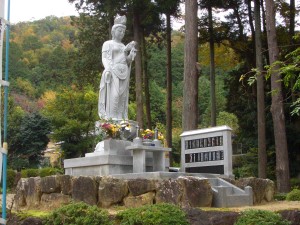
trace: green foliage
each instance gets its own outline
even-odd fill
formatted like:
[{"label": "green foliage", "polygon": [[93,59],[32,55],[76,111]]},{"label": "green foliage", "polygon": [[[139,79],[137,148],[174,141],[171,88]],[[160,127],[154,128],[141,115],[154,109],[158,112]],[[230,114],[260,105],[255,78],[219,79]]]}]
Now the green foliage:
[{"label": "green foliage", "polygon": [[291,178],[290,181],[292,189],[300,189],[300,178]]},{"label": "green foliage", "polygon": [[299,117],[300,113],[300,98],[298,98],[291,106],[293,109],[291,113],[291,115],[298,115]]},{"label": "green foliage", "polygon": [[94,145],[94,135],[90,132],[94,130],[94,122],[98,120],[97,109],[97,104],[98,94],[96,94],[90,86],[80,89],[74,86],[71,88],[66,88],[60,91],[56,96],[45,103],[45,107],[43,110],[43,114],[51,121],[53,128],[53,138],[57,141],[63,141],[61,147],[65,154],[65,157],[77,157],[93,149]]},{"label": "green foliage", "polygon": [[242,211],[242,215],[240,216],[235,224],[236,225],[249,225],[253,224],[266,225],[287,225],[291,224],[289,221],[285,220],[278,214],[274,212],[263,210],[257,210],[251,209],[243,212]]},{"label": "green foliage", "polygon": [[21,177],[24,178],[35,177],[39,176],[39,169],[25,169],[21,171]]},{"label": "green foliage", "polygon": [[90,15],[82,13],[79,17],[72,17],[72,23],[78,30],[77,40],[78,44],[78,49],[72,56],[75,62],[72,69],[75,74],[75,83],[80,86],[83,86],[87,84],[93,85],[94,89],[98,88],[100,81],[100,75],[103,68],[101,61],[101,52],[102,44],[107,40],[109,35],[108,22],[110,20],[99,18],[99,14]]},{"label": "green foliage", "polygon": [[175,164],[179,165],[180,164],[181,156],[181,139],[180,134],[182,133],[182,129],[180,128],[174,128],[172,131],[172,156],[174,161],[172,166],[175,166]]},{"label": "green foliage", "polygon": [[217,125],[221,126],[222,125],[226,125],[232,128],[232,132],[237,135],[239,132],[239,128],[238,119],[236,115],[235,114],[222,111],[221,113],[220,111],[217,117]]},{"label": "green foliage", "polygon": [[22,168],[35,167],[39,165],[43,150],[45,149],[47,145],[49,140],[47,135],[50,133],[50,126],[49,121],[38,113],[27,114],[24,116],[23,112],[16,107],[16,117],[13,116],[14,122],[17,124],[12,124],[12,126],[9,130],[9,138],[11,138],[10,142],[9,167],[18,170]]},{"label": "green foliage", "polygon": [[[233,172],[236,178],[253,177],[257,177],[258,175],[258,163],[257,165],[258,157],[258,149],[256,148],[251,148],[247,150],[246,154],[243,154],[238,157],[236,157],[234,163]],[[273,162],[275,159],[275,153],[273,149],[267,149],[268,160],[267,167],[267,177],[274,180],[275,178],[275,163]]]},{"label": "green foliage", "polygon": [[44,168],[39,169],[39,175],[40,177],[44,177],[53,175],[64,174],[64,171],[63,170],[59,168],[46,167]]},{"label": "green foliage", "polygon": [[16,176],[16,171],[11,169],[8,169],[7,172],[7,188],[9,189],[13,189],[14,187],[15,180]]},{"label": "green foliage", "polygon": [[286,199],[286,200],[291,201],[300,201],[300,189],[293,189],[292,191],[287,194]]},{"label": "green foliage", "polygon": [[76,225],[110,225],[112,224],[109,219],[108,213],[105,211],[101,209],[96,206],[91,206],[85,203],[81,202],[77,203],[73,203],[59,208],[54,210],[45,220],[44,223],[46,225]]},{"label": "green foliage", "polygon": [[274,199],[278,201],[282,201],[286,200],[287,193],[277,193],[274,195]]},{"label": "green foliage", "polygon": [[150,97],[151,106],[150,104],[151,112],[151,118],[153,122],[153,124],[155,124],[159,122],[165,124],[166,119],[165,116],[166,109],[165,108],[165,104],[166,95],[164,91],[161,87],[158,86],[156,82],[151,82],[150,80],[150,89],[153,94]]},{"label": "green foliage", "polygon": [[[203,71],[204,75],[199,78],[199,91],[198,95],[200,100],[198,102],[200,114],[201,127],[209,127],[211,124],[211,107],[210,86],[210,82],[208,78],[208,71]],[[227,101],[225,97],[226,96],[226,92],[224,88],[224,85],[223,78],[219,77],[216,77],[216,103],[217,115],[221,112],[225,111],[226,107]]]},{"label": "green foliage", "polygon": [[35,95],[39,95],[47,89],[53,89],[55,90],[64,85],[68,85],[74,81],[74,73],[71,69],[75,63],[74,52],[76,51],[75,36],[77,29],[75,26],[71,26],[71,21],[69,17],[59,18],[53,16],[49,16],[44,19],[26,23],[19,23],[11,26],[11,40],[10,63],[9,68],[12,84],[12,90],[16,87],[17,79],[24,79],[32,84]]},{"label": "green foliage", "polygon": [[23,178],[34,177],[41,176],[39,177],[44,177],[48,176],[55,175],[63,174],[63,170],[58,168],[46,167],[45,168],[37,169],[25,169],[21,171],[21,177]]},{"label": "green foliage", "polygon": [[177,206],[169,204],[155,204],[153,205],[148,205],[136,208],[127,209],[117,214],[117,218],[120,222],[120,225],[154,225],[158,224],[163,225],[187,225],[189,224],[185,216],[185,213]]},{"label": "green foliage", "polygon": [[18,211],[16,214],[19,220],[23,220],[27,218],[32,217],[43,219],[45,219],[49,214],[49,212],[42,211],[38,210],[24,210],[22,211]]},{"label": "green foliage", "polygon": [[257,177],[258,172],[257,163],[257,149],[255,148],[251,148],[246,154],[237,158],[235,164],[237,165],[233,168],[233,172],[236,178],[249,177]]},{"label": "green foliage", "polygon": [[32,84],[29,80],[22,78],[20,78],[20,77],[16,79],[16,88],[15,86],[14,90],[20,93],[22,93],[27,96],[32,98],[33,96],[34,98],[35,94],[36,91]]}]

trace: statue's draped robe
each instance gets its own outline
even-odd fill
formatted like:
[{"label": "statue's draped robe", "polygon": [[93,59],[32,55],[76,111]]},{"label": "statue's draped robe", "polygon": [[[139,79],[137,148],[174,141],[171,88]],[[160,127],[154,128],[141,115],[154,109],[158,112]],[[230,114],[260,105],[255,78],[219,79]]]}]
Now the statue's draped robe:
[{"label": "statue's draped robe", "polygon": [[[104,42],[102,49],[102,62],[104,66],[105,70],[103,71],[100,83],[98,111],[100,119],[127,120],[128,118],[128,107],[129,85],[131,64],[127,64],[125,48],[125,45],[121,43],[118,43],[112,40]],[[106,79],[108,73],[112,74],[110,80]]]}]

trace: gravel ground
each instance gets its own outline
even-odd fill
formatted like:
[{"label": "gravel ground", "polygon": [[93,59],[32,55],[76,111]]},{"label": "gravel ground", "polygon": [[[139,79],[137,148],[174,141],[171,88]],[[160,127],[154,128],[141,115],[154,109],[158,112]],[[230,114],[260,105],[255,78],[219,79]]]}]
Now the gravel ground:
[{"label": "gravel ground", "polygon": [[238,211],[236,212],[242,211],[248,209],[258,209],[274,211],[287,210],[300,210],[300,201],[272,201],[274,202],[269,202],[264,204],[252,206],[236,207],[229,208],[227,209],[232,209],[232,211]]},{"label": "gravel ground", "polygon": [[[10,209],[12,207],[13,201],[15,194],[7,194],[6,199],[7,200],[6,203],[6,205],[7,203],[6,208]],[[0,206],[2,209],[2,194],[0,194]]]}]

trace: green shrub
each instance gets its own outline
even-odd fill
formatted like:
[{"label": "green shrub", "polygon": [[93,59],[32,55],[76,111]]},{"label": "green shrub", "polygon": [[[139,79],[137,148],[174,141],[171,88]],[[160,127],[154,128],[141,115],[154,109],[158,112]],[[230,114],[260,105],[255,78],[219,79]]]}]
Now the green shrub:
[{"label": "green shrub", "polygon": [[274,212],[263,210],[257,210],[251,209],[249,210],[245,210],[238,219],[235,225],[261,225],[290,225],[291,223],[289,221],[285,220],[278,214]]},{"label": "green shrub", "polygon": [[41,168],[39,171],[39,173],[40,177],[44,177],[53,175],[62,174],[63,174],[63,170],[61,169],[49,167],[44,167],[46,168]]},{"label": "green shrub", "polygon": [[8,189],[12,189],[14,188],[14,184],[16,175],[16,171],[11,169],[7,169],[7,187]]},{"label": "green shrub", "polygon": [[274,199],[279,201],[283,201],[287,199],[286,198],[287,194],[285,193],[277,193],[274,195]]},{"label": "green shrub", "polygon": [[292,191],[287,194],[286,199],[286,200],[291,201],[300,201],[300,189],[293,189]]},{"label": "green shrub", "polygon": [[163,204],[148,205],[137,208],[133,208],[122,211],[117,214],[117,219],[120,223],[120,225],[158,225],[156,224],[163,225],[187,225],[189,224],[186,217],[184,212],[177,206],[165,203]]},{"label": "green shrub", "polygon": [[292,189],[300,189],[300,178],[291,178],[290,181]]},{"label": "green shrub", "polygon": [[42,177],[50,176],[52,175],[63,174],[63,170],[61,169],[49,167],[44,167],[46,168],[36,169],[26,169],[21,171],[21,174],[22,178],[35,177],[39,176]]},{"label": "green shrub", "polygon": [[22,170],[21,173],[21,177],[24,178],[31,177],[35,177],[39,176],[39,172],[38,169],[24,169],[26,170]]},{"label": "green shrub", "polygon": [[78,203],[74,203],[67,205],[61,207],[55,210],[45,219],[44,224],[47,225],[112,225],[112,224],[109,219],[108,213],[105,211],[101,209],[96,206],[92,206],[85,204],[87,203],[80,202]]}]

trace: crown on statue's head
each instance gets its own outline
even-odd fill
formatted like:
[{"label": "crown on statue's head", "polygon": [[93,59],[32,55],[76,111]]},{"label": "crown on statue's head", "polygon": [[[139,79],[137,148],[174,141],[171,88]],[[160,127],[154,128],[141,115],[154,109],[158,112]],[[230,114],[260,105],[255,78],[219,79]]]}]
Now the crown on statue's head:
[{"label": "crown on statue's head", "polygon": [[125,15],[121,16],[117,15],[114,20],[114,25],[122,25],[126,26],[126,24],[127,20]]}]

